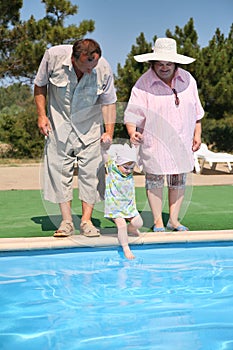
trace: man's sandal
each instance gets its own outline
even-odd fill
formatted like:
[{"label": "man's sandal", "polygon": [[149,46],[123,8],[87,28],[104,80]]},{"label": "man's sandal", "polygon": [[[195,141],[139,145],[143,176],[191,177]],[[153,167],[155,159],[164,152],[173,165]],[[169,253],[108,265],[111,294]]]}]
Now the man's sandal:
[{"label": "man's sandal", "polygon": [[55,231],[53,236],[56,237],[62,238],[63,237],[67,237],[74,234],[75,232],[73,222],[67,220],[63,220],[60,225],[58,230]]},{"label": "man's sandal", "polygon": [[87,237],[99,237],[100,235],[100,231],[94,226],[90,220],[86,221],[81,221],[80,228],[80,234],[81,234]]}]

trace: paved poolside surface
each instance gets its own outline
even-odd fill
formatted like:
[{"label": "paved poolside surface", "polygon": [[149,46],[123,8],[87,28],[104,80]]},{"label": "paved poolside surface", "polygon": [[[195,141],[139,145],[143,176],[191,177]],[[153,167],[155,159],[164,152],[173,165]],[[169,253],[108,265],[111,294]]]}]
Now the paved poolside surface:
[{"label": "paved poolside surface", "polygon": [[[26,164],[28,165],[8,166],[0,166],[0,190],[20,190],[41,189],[41,172],[42,168],[40,164]],[[203,174],[192,174],[192,186],[211,185],[233,185],[233,173],[229,173],[227,165],[221,164],[217,164],[216,170],[211,170],[207,163],[204,169]],[[135,185],[139,187],[144,185],[144,175],[135,175]],[[75,177],[74,186],[78,185],[77,184],[77,177]]]},{"label": "paved poolside surface", "polygon": [[[47,249],[56,249],[82,247],[97,247],[118,246],[117,234],[103,234],[97,238],[89,238],[79,235],[74,235],[68,238],[41,237],[29,238],[0,238],[0,251],[15,251],[24,250]],[[151,232],[141,233],[139,237],[129,237],[129,243],[134,244],[172,243],[199,242],[233,241],[233,227],[232,230],[210,231],[169,232],[161,233],[155,233]],[[40,178],[41,172],[41,168],[40,164],[12,166],[0,166],[0,190],[20,190],[41,189],[41,182]],[[205,165],[203,174],[191,174],[192,186],[213,185],[233,185],[233,174],[228,171],[227,165],[218,164],[215,170],[211,170],[209,166]],[[136,187],[144,186],[144,175],[135,175],[135,183]],[[77,178],[76,176],[74,186],[77,184]]]}]

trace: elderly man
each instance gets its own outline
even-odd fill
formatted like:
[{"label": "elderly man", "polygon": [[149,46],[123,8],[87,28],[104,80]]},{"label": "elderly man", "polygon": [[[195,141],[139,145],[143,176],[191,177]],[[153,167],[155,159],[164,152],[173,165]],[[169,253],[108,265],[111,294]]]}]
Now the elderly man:
[{"label": "elderly man", "polygon": [[59,45],[47,49],[40,64],[35,80],[34,94],[38,115],[38,126],[41,133],[47,137],[44,158],[44,199],[55,203],[59,203],[62,219],[60,226],[54,233],[54,237],[66,237],[74,233],[71,206],[73,195],[72,182],[73,178],[74,164],[77,158],[78,166],[78,176],[79,198],[82,204],[82,216],[80,226],[80,233],[88,237],[99,236],[100,232],[91,222],[94,204],[104,196],[104,165],[101,154],[101,144],[106,147],[110,145],[112,140],[116,115],[116,96],[112,71],[107,61],[101,55],[101,49],[98,43],[91,39],[83,39],[75,41],[74,45]]}]

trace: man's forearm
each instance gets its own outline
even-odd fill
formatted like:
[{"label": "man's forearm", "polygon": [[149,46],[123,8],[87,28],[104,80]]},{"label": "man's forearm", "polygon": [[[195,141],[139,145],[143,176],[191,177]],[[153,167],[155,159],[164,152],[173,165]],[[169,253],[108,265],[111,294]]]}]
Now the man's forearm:
[{"label": "man's forearm", "polygon": [[48,136],[50,131],[51,131],[51,127],[49,121],[47,117],[46,108],[46,102],[47,90],[47,86],[44,86],[40,87],[36,85],[35,84],[34,91],[34,98],[37,110],[38,118],[38,127],[40,131],[43,135]]},{"label": "man's forearm", "polygon": [[38,117],[41,117],[46,116],[46,102],[47,90],[47,86],[44,86],[40,87],[36,85],[35,84],[34,91],[34,98],[37,109]]},{"label": "man's forearm", "polygon": [[111,136],[112,137],[113,137],[115,124],[116,120],[116,103],[108,105],[103,105],[102,108],[103,117],[105,126],[105,132]]}]

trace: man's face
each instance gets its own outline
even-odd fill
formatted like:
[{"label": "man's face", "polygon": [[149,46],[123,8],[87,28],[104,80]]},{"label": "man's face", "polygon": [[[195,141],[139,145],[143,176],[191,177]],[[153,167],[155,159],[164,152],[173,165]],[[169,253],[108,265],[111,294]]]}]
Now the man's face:
[{"label": "man's face", "polygon": [[99,55],[96,53],[90,54],[90,55],[82,53],[81,53],[79,58],[78,59],[74,59],[74,63],[78,70],[82,72],[82,73],[86,73],[90,74],[95,67],[97,66],[99,58]]},{"label": "man's face", "polygon": [[166,83],[169,84],[172,80],[174,76],[175,72],[175,63],[174,63],[167,61],[157,61],[155,62],[154,62],[152,67],[155,72],[160,79]]}]

